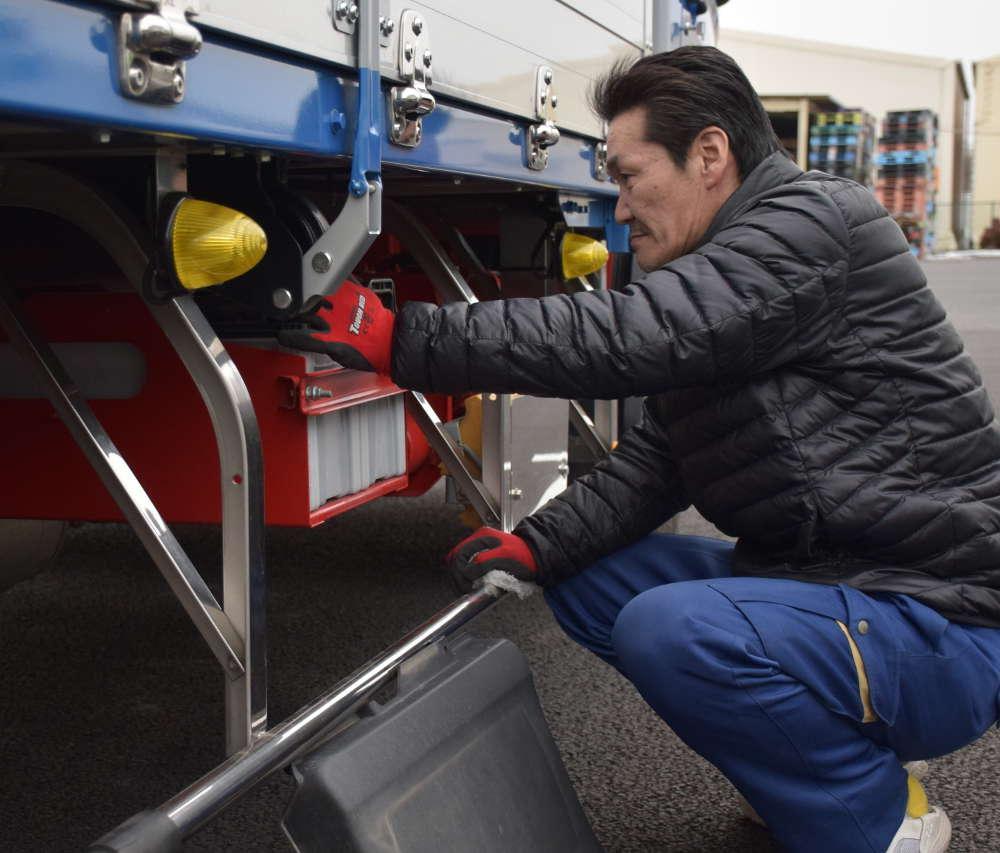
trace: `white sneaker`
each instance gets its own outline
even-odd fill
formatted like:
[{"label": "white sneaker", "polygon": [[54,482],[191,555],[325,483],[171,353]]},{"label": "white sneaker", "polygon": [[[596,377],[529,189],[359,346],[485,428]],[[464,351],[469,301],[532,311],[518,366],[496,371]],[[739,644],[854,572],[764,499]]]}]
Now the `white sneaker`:
[{"label": "white sneaker", "polygon": [[923,817],[917,818],[905,817],[902,824],[889,845],[886,853],[943,853],[948,849],[951,837],[951,823],[945,812],[940,807],[932,807]]}]

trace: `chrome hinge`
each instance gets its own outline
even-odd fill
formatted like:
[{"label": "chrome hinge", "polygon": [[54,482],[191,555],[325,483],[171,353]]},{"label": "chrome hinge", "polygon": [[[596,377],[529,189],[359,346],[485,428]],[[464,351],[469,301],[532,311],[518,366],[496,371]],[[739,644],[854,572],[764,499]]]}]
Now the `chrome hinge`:
[{"label": "chrome hinge", "polygon": [[599,141],[594,143],[593,158],[593,168],[592,173],[594,178],[599,181],[605,181],[609,178],[607,165],[608,159],[607,143],[603,141]]},{"label": "chrome hinge", "polygon": [[554,122],[558,101],[552,86],[554,74],[550,67],[540,66],[536,72],[533,100],[535,114],[540,123],[528,126],[525,136],[525,157],[528,168],[539,171],[544,169],[548,162],[548,149],[559,142],[560,133]]},{"label": "chrome hinge", "polygon": [[358,3],[353,0],[334,0],[333,7],[333,19],[334,27],[340,32],[352,35],[355,33],[360,13]]},{"label": "chrome hinge", "polygon": [[148,0],[149,12],[127,12],[122,14],[119,25],[119,76],[122,95],[144,101],[169,104],[179,103],[183,99],[186,85],[186,60],[191,59],[199,53],[203,42],[201,34],[187,19],[188,14],[197,14],[197,0]]},{"label": "chrome hinge", "polygon": [[420,13],[412,10],[402,12],[398,34],[398,73],[405,85],[390,89],[390,141],[396,145],[412,148],[420,144],[422,132],[422,117],[433,111],[436,105],[435,99],[428,89],[432,82],[432,58],[427,23]]},{"label": "chrome hinge", "polygon": [[[332,11],[333,24],[337,31],[350,35],[355,35],[361,13],[359,0],[333,0]],[[381,14],[381,10],[388,7],[389,0],[379,0],[380,14],[378,19],[380,47],[389,47],[392,34],[395,30],[396,22],[387,15]]]}]

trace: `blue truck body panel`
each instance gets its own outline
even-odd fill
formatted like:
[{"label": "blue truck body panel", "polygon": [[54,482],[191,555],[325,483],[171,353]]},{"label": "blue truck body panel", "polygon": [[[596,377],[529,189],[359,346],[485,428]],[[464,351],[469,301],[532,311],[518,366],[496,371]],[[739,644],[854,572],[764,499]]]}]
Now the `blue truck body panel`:
[{"label": "blue truck body panel", "polygon": [[[201,54],[189,62],[184,102],[172,105],[147,104],[123,96],[118,89],[116,13],[111,7],[63,0],[0,0],[0,117],[51,120],[110,129],[116,128],[323,157],[349,156],[353,150],[359,84],[338,67],[208,33]],[[617,195],[615,185],[592,178],[593,141],[567,134],[549,150],[549,166],[542,172],[532,172],[523,164],[524,121],[439,101],[436,110],[424,119],[422,143],[413,150],[382,144],[383,163],[555,188],[596,197]]]}]

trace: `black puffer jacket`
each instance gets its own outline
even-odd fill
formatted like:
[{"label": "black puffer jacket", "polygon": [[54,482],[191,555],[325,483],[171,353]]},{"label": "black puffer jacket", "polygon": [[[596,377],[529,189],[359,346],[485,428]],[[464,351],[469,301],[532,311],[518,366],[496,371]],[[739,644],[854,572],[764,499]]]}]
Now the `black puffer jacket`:
[{"label": "black puffer jacket", "polygon": [[727,534],[737,536],[736,573],[831,583],[911,595],[957,621],[1000,627],[1000,433],[979,375],[897,227],[867,190],[851,182],[801,170],[777,153],[757,167],[721,209],[697,250],[621,291],[441,307],[407,304],[398,317],[393,357],[393,377],[403,386],[450,393],[472,389],[584,398],[648,395],[644,417],[602,464],[517,527],[539,558],[542,582],[552,584],[644,535],[690,503]]}]

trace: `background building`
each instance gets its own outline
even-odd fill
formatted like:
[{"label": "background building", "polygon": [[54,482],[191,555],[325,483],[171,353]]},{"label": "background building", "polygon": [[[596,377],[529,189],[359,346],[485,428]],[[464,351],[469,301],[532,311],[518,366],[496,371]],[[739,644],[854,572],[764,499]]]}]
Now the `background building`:
[{"label": "background building", "polygon": [[[971,187],[970,153],[969,149],[970,89],[961,65],[953,60],[871,50],[827,43],[737,31],[722,27],[718,46],[734,57],[762,96],[825,96],[839,103],[840,107],[864,109],[881,119],[888,111],[930,109],[939,115],[937,213],[934,224],[937,250],[944,251],[966,245],[972,232],[968,204]],[[993,123],[1000,134],[1000,58],[994,61],[995,72]],[[996,178],[1000,181],[1000,163],[994,163]]]},{"label": "background building", "polygon": [[976,125],[972,218],[972,233],[977,246],[984,231],[994,218],[1000,218],[1000,55],[975,63],[974,69],[976,100]]}]

